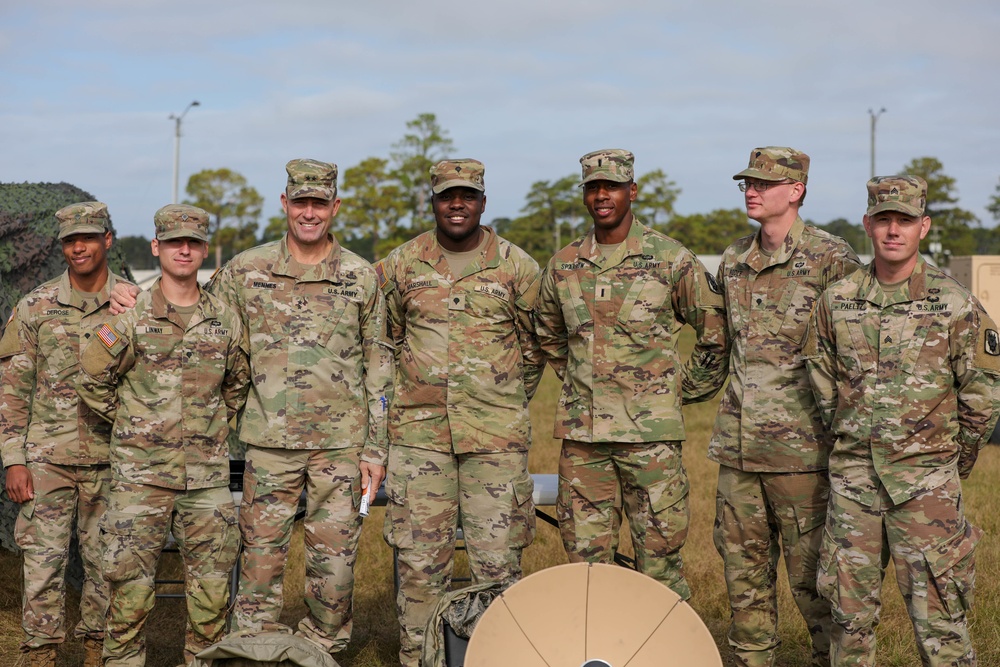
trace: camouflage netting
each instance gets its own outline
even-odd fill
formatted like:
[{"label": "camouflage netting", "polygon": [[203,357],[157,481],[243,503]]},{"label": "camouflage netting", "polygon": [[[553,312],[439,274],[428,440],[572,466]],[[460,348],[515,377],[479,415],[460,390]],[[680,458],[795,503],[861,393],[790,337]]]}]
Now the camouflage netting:
[{"label": "camouflage netting", "polygon": [[[36,286],[60,274],[66,267],[57,235],[58,225],[54,213],[64,206],[78,202],[95,200],[94,196],[67,183],[0,183],[0,322],[5,324],[18,300]],[[0,509],[0,546],[14,551],[13,528],[18,506],[4,497]],[[112,271],[132,279],[124,254],[117,245],[113,245],[109,255],[109,263]],[[0,470],[0,486],[4,481],[4,475]]]}]

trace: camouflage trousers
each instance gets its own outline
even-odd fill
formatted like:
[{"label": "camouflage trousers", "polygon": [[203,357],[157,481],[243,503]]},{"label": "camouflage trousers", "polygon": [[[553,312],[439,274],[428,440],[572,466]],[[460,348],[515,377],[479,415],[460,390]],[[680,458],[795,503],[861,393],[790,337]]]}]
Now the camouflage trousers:
[{"label": "camouflage trousers", "polygon": [[307,493],[304,521],[305,573],[305,598],[308,614],[298,625],[296,633],[321,645],[331,653],[341,651],[348,645],[352,629],[354,569],[361,526],[358,510],[361,494],[359,462],[360,448],[320,450],[291,450],[254,447],[247,448],[240,522],[243,539],[242,573],[233,618],[234,630],[253,633],[287,630],[279,621],[283,600],[282,583],[292,530],[303,491]]},{"label": "camouflage trousers", "polygon": [[820,561],[819,592],[832,603],[833,614],[831,661],[834,666],[873,666],[876,654],[875,628],[879,620],[881,583],[889,554],[893,560],[897,581],[911,619],[923,666],[976,665],[976,661],[966,617],[973,603],[974,579],[974,550],[983,531],[969,523],[964,515],[959,478],[955,476],[943,485],[895,506],[883,488],[871,508],[833,492],[831,498]]},{"label": "camouflage trousers", "polygon": [[829,666],[830,605],[816,591],[817,567],[830,490],[827,471],[800,473],[752,473],[720,465],[713,541],[723,561],[732,617],[727,639],[735,654],[735,664],[744,667],[773,667],[779,641],[777,630],[778,619],[777,584],[779,558],[783,553],[792,595],[804,619],[812,641],[812,666],[819,667]]},{"label": "camouflage trousers", "polygon": [[665,584],[686,600],[690,598],[690,590],[684,575],[680,550],[686,540],[689,524],[688,492],[689,482],[682,461],[681,442],[629,443],[585,443],[564,439],[559,464],[559,482],[557,512],[563,544],[571,562],[611,563],[617,550],[623,509],[628,520],[637,570]]},{"label": "camouflage trousers", "polygon": [[397,607],[401,629],[400,663],[406,667],[419,666],[425,629],[437,602],[448,590],[452,574],[457,528],[461,524],[473,582],[480,583],[521,578],[521,551],[532,542],[535,532],[535,517],[532,497],[533,481],[527,470],[527,452],[455,454],[394,445],[390,449],[386,489],[389,500],[384,527],[385,540],[396,549],[399,580]]},{"label": "camouflage trousers", "polygon": [[103,640],[108,597],[108,591],[102,575],[98,523],[107,506],[107,492],[111,477],[110,465],[90,466],[68,466],[39,462],[29,462],[27,466],[32,478],[34,498],[22,505],[15,524],[15,540],[23,552],[23,605],[22,626],[27,637],[20,647],[24,650],[65,641],[65,577],[73,528],[75,519],[84,572],[83,588],[81,594],[81,619],[73,632],[76,637]]},{"label": "camouflage trousers", "polygon": [[216,642],[225,631],[229,576],[238,556],[239,540],[235,507],[228,487],[181,491],[146,485],[116,481],[112,482],[108,511],[101,522],[101,538],[106,560],[104,574],[110,585],[111,597],[103,655],[106,667],[140,667],[145,664],[146,652],[144,625],[155,602],[155,576],[157,564],[168,535],[173,535],[184,563],[187,621],[184,651],[185,661],[189,663],[196,653]]}]

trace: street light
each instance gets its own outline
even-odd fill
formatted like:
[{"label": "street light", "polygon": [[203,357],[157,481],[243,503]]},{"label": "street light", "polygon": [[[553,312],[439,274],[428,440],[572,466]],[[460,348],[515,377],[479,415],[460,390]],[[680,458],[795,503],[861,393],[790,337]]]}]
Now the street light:
[{"label": "street light", "polygon": [[[878,112],[874,112],[871,108],[868,111],[870,118],[870,178],[876,177],[875,154],[876,123],[878,119],[886,110],[883,106]],[[873,248],[870,240],[866,234],[865,241],[865,246],[866,254],[873,255]]]},{"label": "street light", "polygon": [[184,111],[178,115],[172,114],[168,118],[175,121],[174,161],[173,168],[173,204],[178,203],[179,160],[181,131],[181,123],[183,118],[192,107],[199,106],[199,102],[196,100],[188,104]]}]

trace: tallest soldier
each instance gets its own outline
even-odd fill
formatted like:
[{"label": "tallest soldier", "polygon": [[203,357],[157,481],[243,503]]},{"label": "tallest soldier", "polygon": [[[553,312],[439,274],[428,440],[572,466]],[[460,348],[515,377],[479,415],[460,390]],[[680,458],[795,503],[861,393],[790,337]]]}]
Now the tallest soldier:
[{"label": "tallest soldier", "polygon": [[771,667],[778,644],[776,579],[779,555],[783,548],[792,594],[811,634],[814,667],[828,666],[830,610],[816,592],[816,566],[829,489],[826,468],[832,442],[824,427],[810,389],[800,349],[811,308],[826,286],[855,270],[858,258],[845,241],[804,223],[798,213],[806,194],[809,157],[796,149],[772,146],[753,149],[747,168],[733,176],[744,195],[748,218],[760,223],[760,230],[733,243],[724,253],[717,277],[725,295],[731,350],[730,383],[721,402],[709,448],[709,458],[720,464],[714,542],[722,557],[732,613],[729,641],[738,665],[745,667]]}]

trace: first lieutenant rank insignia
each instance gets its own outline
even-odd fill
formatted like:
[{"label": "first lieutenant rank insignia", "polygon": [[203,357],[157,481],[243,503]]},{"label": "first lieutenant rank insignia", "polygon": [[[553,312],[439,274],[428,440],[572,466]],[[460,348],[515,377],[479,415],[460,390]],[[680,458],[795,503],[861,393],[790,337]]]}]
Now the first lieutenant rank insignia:
[{"label": "first lieutenant rank insignia", "polygon": [[108,349],[112,348],[119,340],[118,336],[108,324],[104,324],[97,330],[97,336]]}]

